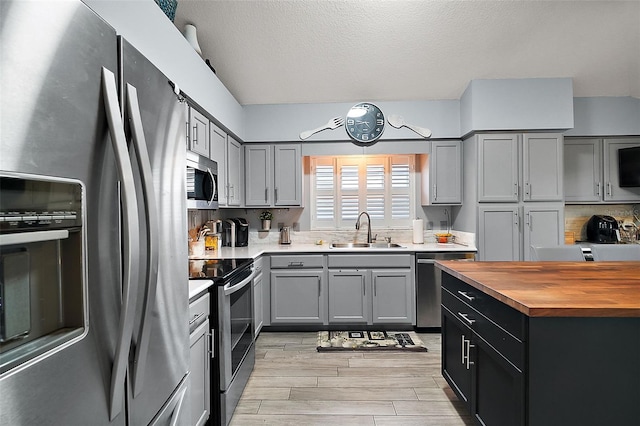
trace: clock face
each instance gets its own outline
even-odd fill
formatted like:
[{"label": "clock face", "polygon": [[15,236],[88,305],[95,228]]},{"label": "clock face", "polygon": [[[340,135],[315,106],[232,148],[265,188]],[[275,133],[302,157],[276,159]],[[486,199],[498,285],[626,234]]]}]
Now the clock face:
[{"label": "clock face", "polygon": [[385,119],[383,113],[377,106],[370,103],[359,103],[350,109],[346,117],[345,127],[348,135],[353,139],[356,144],[365,146],[375,143],[381,136],[384,130],[385,124]]}]

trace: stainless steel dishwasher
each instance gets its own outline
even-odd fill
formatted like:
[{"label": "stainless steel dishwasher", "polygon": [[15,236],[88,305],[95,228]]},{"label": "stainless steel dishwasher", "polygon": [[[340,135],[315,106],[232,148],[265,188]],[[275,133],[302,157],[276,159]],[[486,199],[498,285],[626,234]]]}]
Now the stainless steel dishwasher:
[{"label": "stainless steel dishwasher", "polygon": [[458,260],[471,261],[475,260],[475,253],[471,252],[426,252],[422,253],[418,252],[416,256],[416,328],[420,330],[441,328],[441,271],[435,267],[435,260]]}]

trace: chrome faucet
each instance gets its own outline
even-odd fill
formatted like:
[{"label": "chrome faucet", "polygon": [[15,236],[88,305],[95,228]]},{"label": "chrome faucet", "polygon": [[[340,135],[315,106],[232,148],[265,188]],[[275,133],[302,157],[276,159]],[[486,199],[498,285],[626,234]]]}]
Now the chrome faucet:
[{"label": "chrome faucet", "polygon": [[367,236],[367,243],[372,243],[371,224],[371,219],[369,215],[366,211],[362,211],[359,215],[357,219],[356,226],[356,230],[360,230],[360,219],[362,215],[366,215],[368,220],[367,225],[368,229]]}]

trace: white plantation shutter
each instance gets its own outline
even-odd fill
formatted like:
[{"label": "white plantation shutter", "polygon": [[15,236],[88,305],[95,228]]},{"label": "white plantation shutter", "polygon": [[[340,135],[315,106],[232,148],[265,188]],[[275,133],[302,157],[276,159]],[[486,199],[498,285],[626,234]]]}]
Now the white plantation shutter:
[{"label": "white plantation shutter", "polygon": [[367,211],[371,218],[373,227],[382,228],[409,228],[414,207],[414,155],[395,155],[389,156],[314,157],[311,159],[312,169],[312,187],[311,202],[313,211],[311,229],[353,229],[358,215],[361,211]]}]

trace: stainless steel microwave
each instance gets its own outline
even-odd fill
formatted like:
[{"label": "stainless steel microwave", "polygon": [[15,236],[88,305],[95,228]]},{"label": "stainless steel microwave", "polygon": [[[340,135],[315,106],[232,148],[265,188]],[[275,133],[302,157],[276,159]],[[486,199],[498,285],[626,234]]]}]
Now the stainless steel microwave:
[{"label": "stainless steel microwave", "polygon": [[187,151],[186,176],[187,209],[218,209],[218,168],[216,162],[199,154]]}]

